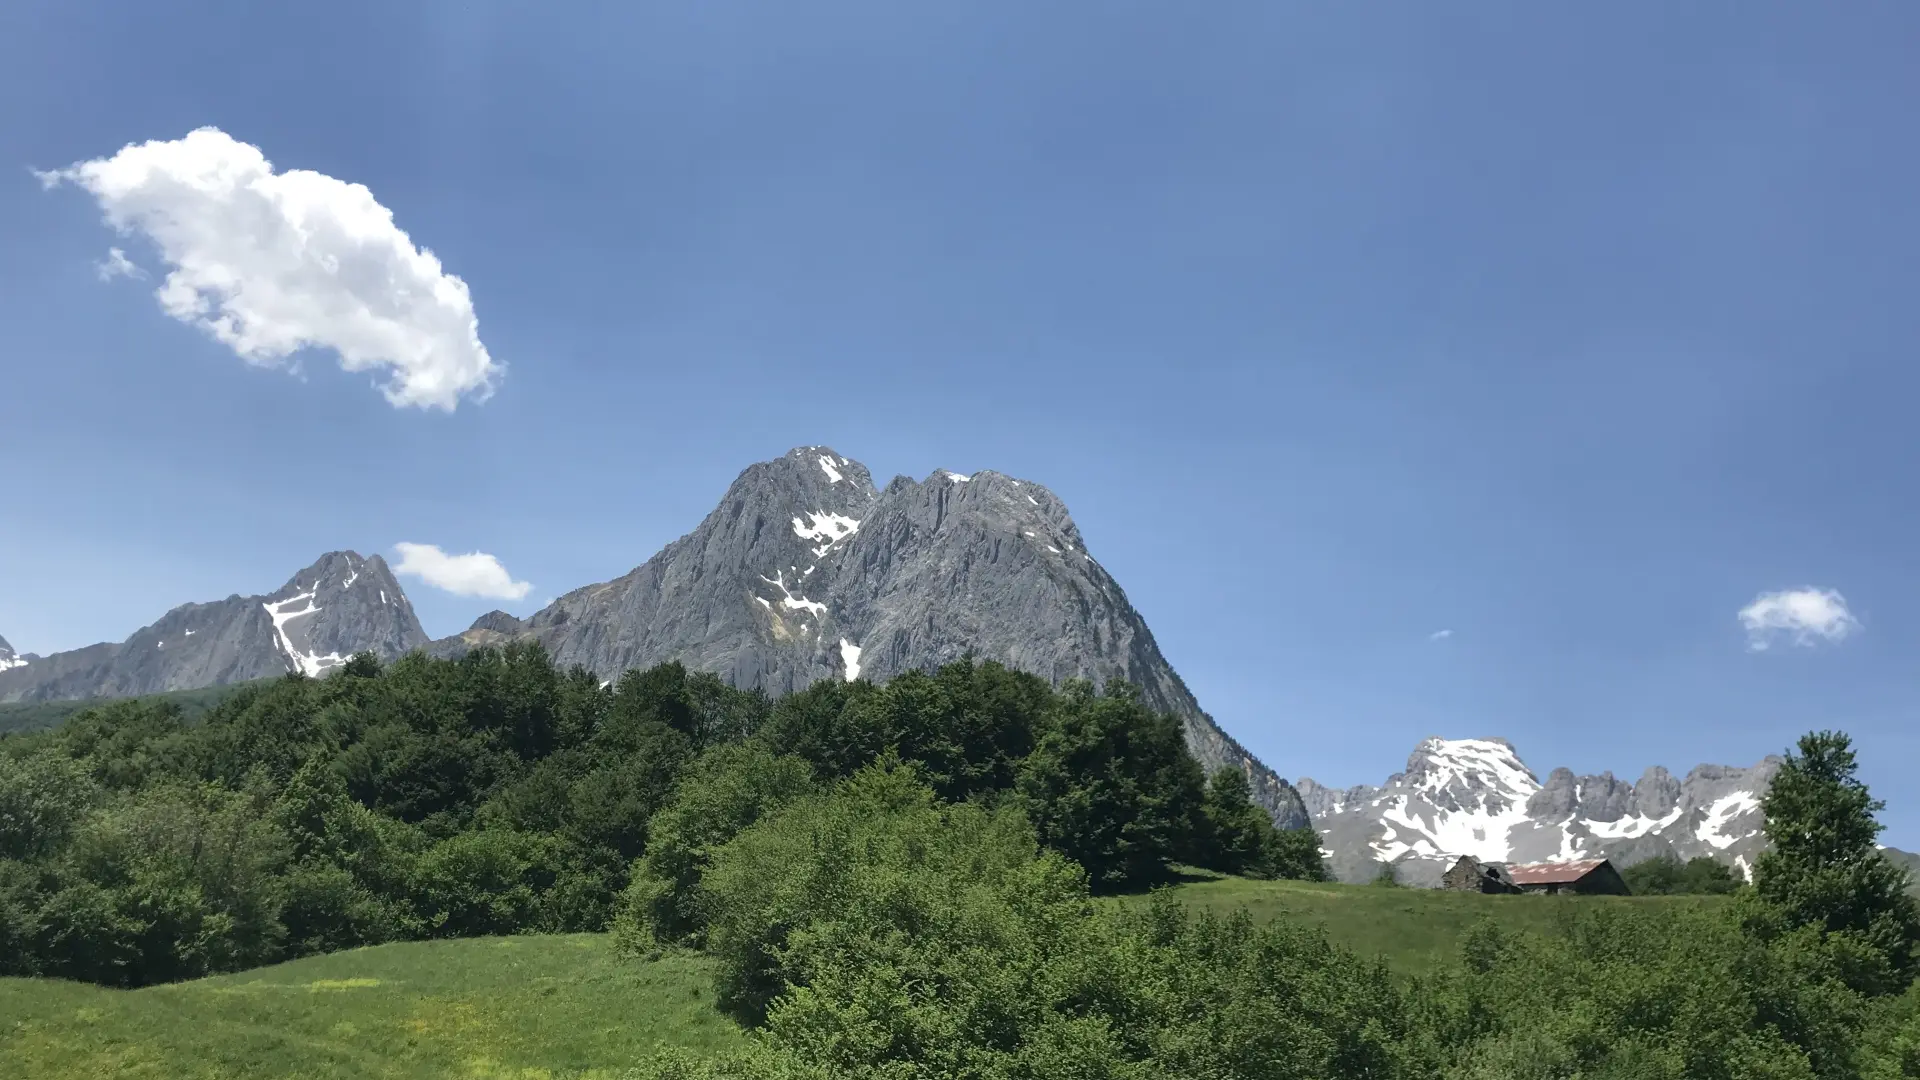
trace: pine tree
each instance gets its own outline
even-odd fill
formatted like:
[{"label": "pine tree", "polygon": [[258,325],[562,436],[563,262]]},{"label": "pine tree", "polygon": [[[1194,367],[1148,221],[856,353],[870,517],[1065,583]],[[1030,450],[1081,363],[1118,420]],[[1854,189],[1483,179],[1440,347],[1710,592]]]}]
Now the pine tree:
[{"label": "pine tree", "polygon": [[1879,971],[1860,973],[1861,989],[1886,991],[1906,988],[1920,970],[1920,909],[1909,892],[1906,872],[1881,856],[1874,843],[1882,828],[1874,815],[1884,807],[1855,776],[1856,759],[1847,735],[1825,730],[1803,736],[1773,780],[1762,805],[1772,848],[1755,863],[1755,894],[1788,930],[1811,926],[1853,954],[1868,956]]}]

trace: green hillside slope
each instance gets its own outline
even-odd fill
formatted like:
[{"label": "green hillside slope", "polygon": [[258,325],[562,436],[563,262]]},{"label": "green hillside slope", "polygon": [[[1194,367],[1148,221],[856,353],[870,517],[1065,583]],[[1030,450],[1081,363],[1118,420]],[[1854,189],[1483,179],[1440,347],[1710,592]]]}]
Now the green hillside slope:
[{"label": "green hillside slope", "polygon": [[707,963],[694,955],[670,956],[651,963],[617,959],[603,935],[560,935],[402,943],[313,957],[239,974],[126,991],[53,980],[0,979],[0,1076],[46,1079],[111,1077],[194,1078],[285,1077],[404,1078],[615,1077],[661,1044],[714,1051],[742,1039],[739,1029],[711,1006]]},{"label": "green hillside slope", "polygon": [[1403,974],[1423,974],[1452,954],[1461,936],[1480,919],[1491,918],[1512,929],[1554,933],[1575,911],[1601,907],[1623,906],[1648,911],[1670,911],[1725,902],[1725,897],[1689,896],[1654,897],[1498,896],[1438,890],[1328,884],[1295,881],[1219,878],[1190,882],[1179,887],[1180,895],[1194,906],[1223,914],[1245,907],[1257,921],[1288,919],[1324,927],[1332,941],[1365,955],[1382,955],[1394,970]]}]

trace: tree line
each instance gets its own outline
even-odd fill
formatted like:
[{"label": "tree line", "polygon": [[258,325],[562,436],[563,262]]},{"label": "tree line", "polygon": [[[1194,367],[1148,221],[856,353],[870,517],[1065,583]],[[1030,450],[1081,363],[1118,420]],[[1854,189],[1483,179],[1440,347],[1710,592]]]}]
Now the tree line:
[{"label": "tree line", "polygon": [[[1080,866],[1098,889],[1130,889],[1165,877],[1175,862],[1253,876],[1322,876],[1312,832],[1282,833],[1250,799],[1245,775],[1229,769],[1207,778],[1186,750],[1177,718],[1148,709],[1128,684],[1052,686],[994,663],[962,662],[876,684],[827,682],[775,699],[672,664],[630,672],[608,686],[583,669],[560,670],[537,644],[516,644],[445,661],[416,654],[385,665],[363,654],[323,680],[295,675],[238,688],[194,718],[177,699],[132,700],[83,711],[51,732],[0,740],[0,974],[49,975],[128,987],[249,967],[316,952],[401,939],[608,928],[637,865],[663,868],[699,855],[716,826],[751,819],[759,803],[840,780],[881,759],[910,763],[938,799],[1019,808],[1045,844]],[[751,792],[748,806],[727,804],[725,793]]]}]

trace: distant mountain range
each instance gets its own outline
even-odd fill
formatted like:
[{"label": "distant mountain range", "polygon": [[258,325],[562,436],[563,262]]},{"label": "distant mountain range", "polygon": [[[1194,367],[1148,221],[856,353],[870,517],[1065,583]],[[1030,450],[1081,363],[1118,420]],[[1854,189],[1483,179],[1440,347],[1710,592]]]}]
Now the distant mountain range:
[{"label": "distant mountain range", "polygon": [[10,647],[0,665],[0,702],[134,696],[245,681],[294,671],[320,676],[358,651],[369,650],[391,659],[429,643],[407,598],[383,559],[338,551],[322,557],[271,594],[180,605],[120,643],[104,643],[48,656],[13,656]]},{"label": "distant mountain range", "polygon": [[1700,764],[1680,780],[1659,766],[1648,769],[1636,784],[1606,774],[1581,776],[1557,767],[1542,784],[1505,739],[1427,739],[1414,750],[1403,772],[1392,775],[1384,785],[1334,789],[1303,778],[1296,785],[1321,835],[1330,866],[1341,881],[1372,880],[1383,863],[1393,863],[1403,883],[1427,884],[1462,854],[1486,862],[1519,863],[1606,857],[1623,866],[1668,853],[1683,859],[1706,855],[1727,863],[1745,875],[1765,845],[1760,801],[1783,759],[1772,755],[1747,768]]},{"label": "distant mountain range", "polygon": [[720,674],[736,685],[782,694],[825,678],[880,680],[973,655],[1060,682],[1075,677],[1136,682],[1150,705],[1180,716],[1192,752],[1209,770],[1228,764],[1247,772],[1257,801],[1285,828],[1306,825],[1308,812],[1296,791],[1213,722],[1170,666],[1120,587],[1089,553],[1065,505],[1042,485],[989,471],[967,475],[941,470],[920,482],[901,475],[879,490],[864,465],[817,445],[747,467],[700,525],[621,578],[573,590],[525,619],[494,611],[457,636],[429,642],[384,560],[341,551],[324,556],[273,594],[178,607],[127,640],[44,657],[1,654],[0,702],[124,696],[229,683],[292,671],[320,675],[362,649],[390,658],[421,648],[442,657],[513,640],[539,640],[562,665],[581,664],[603,677],[671,660]]}]

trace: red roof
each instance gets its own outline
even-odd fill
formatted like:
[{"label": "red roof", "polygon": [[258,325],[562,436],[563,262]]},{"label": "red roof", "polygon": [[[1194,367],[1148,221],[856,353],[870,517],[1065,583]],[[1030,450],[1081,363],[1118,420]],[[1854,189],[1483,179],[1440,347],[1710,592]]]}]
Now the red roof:
[{"label": "red roof", "polygon": [[1533,885],[1568,884],[1579,880],[1606,864],[1608,859],[1555,863],[1543,863],[1513,866],[1508,869],[1513,884],[1520,886]]}]

